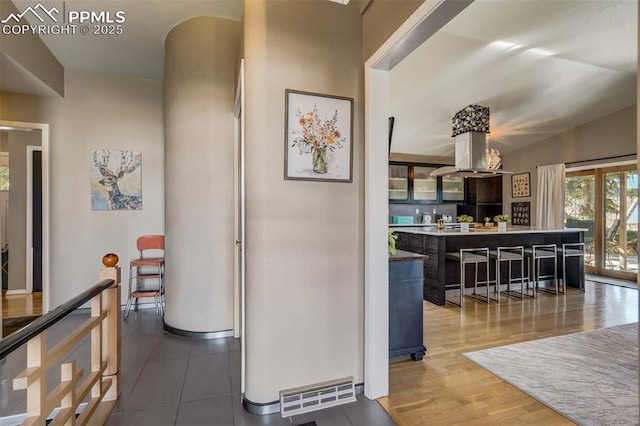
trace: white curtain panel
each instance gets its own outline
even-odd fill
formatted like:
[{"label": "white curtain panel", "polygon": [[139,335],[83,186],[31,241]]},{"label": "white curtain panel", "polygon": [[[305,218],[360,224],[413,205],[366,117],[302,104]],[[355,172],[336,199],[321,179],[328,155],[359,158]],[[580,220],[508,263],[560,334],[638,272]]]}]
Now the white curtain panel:
[{"label": "white curtain panel", "polygon": [[537,199],[536,218],[537,228],[542,229],[563,229],[564,213],[565,191],[565,164],[557,164],[555,165],[539,166],[537,169]]}]

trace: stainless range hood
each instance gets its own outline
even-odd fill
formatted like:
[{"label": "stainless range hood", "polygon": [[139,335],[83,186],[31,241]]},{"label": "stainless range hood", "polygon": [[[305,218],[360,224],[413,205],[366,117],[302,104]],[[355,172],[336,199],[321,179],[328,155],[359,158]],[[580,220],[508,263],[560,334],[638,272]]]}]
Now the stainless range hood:
[{"label": "stainless range hood", "polygon": [[500,168],[500,154],[496,149],[488,149],[486,135],[489,131],[489,108],[476,105],[470,105],[456,114],[453,119],[453,137],[455,137],[455,166],[440,167],[432,172],[430,176],[459,176],[477,178],[489,177],[501,174],[511,174]]}]

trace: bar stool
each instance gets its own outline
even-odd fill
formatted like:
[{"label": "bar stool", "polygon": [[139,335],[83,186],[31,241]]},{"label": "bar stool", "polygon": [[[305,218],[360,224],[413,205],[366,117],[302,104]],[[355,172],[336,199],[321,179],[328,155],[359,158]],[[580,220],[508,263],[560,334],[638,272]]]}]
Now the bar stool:
[{"label": "bar stool", "polygon": [[[527,260],[529,281],[533,273],[533,297],[535,297],[536,290],[541,291],[550,291],[545,288],[540,288],[539,283],[540,279],[553,277],[553,279],[555,286],[555,294],[558,294],[557,260],[556,244],[546,244],[544,245],[534,245],[530,248],[524,250]],[[540,273],[541,262],[546,259],[553,260],[553,274],[541,276]]]},{"label": "bar stool", "polygon": [[[562,283],[563,293],[566,293],[566,287],[567,289],[566,281],[567,271],[566,266],[567,258],[576,257],[581,257],[583,264],[585,254],[584,247],[584,243],[580,242],[581,243],[566,243],[562,244],[562,247],[557,249],[558,255],[562,255]],[[580,283],[579,290],[584,292],[584,277]]]},{"label": "bar stool", "polygon": [[[525,287],[524,276],[525,272],[524,263],[524,246],[513,246],[511,247],[498,247],[494,250],[490,250],[490,258],[495,259],[496,265],[496,285],[497,301],[500,302],[501,286],[501,267],[504,262],[508,262],[508,271],[507,290],[503,293],[510,296],[514,296],[514,295],[510,288],[510,284],[520,281],[520,291],[519,298],[524,300],[525,292]],[[520,277],[513,278],[512,273],[512,262],[520,262]]]},{"label": "bar stool", "polygon": [[[474,248],[470,249],[460,249],[459,252],[454,252],[446,253],[446,258],[460,263],[460,284],[455,284],[445,285],[445,292],[447,288],[460,288],[460,302],[459,304],[449,300],[449,302],[461,307],[464,307],[464,293],[466,285],[466,265],[471,264],[475,264],[474,287],[474,295],[477,295],[477,285],[482,283],[486,284],[486,296],[485,302],[489,303],[490,299],[489,294],[489,248]],[[486,264],[486,281],[482,282],[478,282],[478,266],[481,262]],[[446,297],[445,293],[445,301],[447,301]]]}]

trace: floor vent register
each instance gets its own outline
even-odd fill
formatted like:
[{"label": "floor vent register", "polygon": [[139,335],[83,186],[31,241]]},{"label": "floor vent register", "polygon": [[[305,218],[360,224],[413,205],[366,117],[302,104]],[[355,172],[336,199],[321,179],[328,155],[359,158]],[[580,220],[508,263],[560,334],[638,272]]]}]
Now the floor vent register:
[{"label": "floor vent register", "polygon": [[295,388],[280,391],[280,398],[281,416],[286,417],[301,414],[356,401],[354,381],[352,376],[346,378]]}]

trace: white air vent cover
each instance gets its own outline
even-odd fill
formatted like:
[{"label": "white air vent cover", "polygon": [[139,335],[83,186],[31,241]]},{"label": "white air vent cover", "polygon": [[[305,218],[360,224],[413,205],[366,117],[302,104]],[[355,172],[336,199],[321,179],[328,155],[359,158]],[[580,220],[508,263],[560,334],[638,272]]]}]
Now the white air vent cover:
[{"label": "white air vent cover", "polygon": [[353,377],[349,377],[302,387],[290,389],[280,391],[280,404],[282,417],[288,417],[347,403],[356,401]]}]

